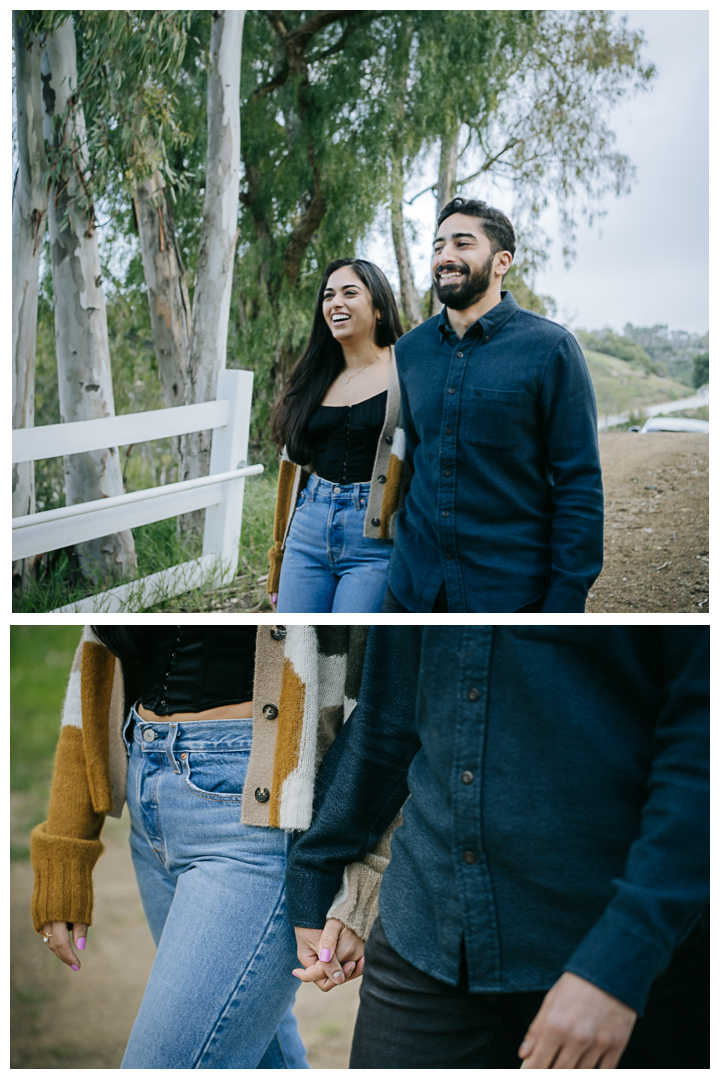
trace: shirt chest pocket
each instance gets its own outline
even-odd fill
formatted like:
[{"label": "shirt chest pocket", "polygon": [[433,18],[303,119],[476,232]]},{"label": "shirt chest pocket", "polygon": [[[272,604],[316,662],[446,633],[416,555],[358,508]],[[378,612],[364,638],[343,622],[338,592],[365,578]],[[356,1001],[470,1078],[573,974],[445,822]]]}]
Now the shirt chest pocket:
[{"label": "shirt chest pocket", "polygon": [[523,391],[502,391],[479,387],[470,387],[463,403],[462,438],[467,444],[502,450],[512,450],[522,443],[523,435],[532,423],[534,413],[532,396]]}]

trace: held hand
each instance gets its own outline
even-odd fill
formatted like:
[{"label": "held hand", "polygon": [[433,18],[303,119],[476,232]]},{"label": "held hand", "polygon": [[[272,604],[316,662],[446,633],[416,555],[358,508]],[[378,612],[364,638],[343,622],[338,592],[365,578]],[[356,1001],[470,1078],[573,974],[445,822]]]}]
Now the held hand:
[{"label": "held hand", "polygon": [[358,977],[362,972],[364,961],[364,941],[337,919],[329,919],[323,930],[306,928],[295,928],[298,950],[298,957],[305,970],[295,968],[292,973],[303,982],[315,982],[324,993],[345,981]]},{"label": "held hand", "polygon": [[524,1059],[522,1068],[615,1068],[627,1044],[637,1017],[635,1011],[593,984],[571,973],[565,972],[548,992],[520,1047],[519,1056]]},{"label": "held hand", "polygon": [[[80,969],[80,960],[74,951],[71,943],[67,922],[54,922],[43,924],[43,935],[51,935],[46,946],[62,961],[76,971]],[[84,950],[89,926],[85,924],[73,924],[73,935],[75,947],[81,951]]]}]

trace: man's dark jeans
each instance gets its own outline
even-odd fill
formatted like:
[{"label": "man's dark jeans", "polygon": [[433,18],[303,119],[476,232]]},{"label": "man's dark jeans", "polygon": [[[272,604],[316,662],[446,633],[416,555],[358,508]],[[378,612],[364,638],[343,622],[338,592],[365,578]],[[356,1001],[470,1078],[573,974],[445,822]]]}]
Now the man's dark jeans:
[{"label": "man's dark jeans", "polygon": [[[383,613],[409,613],[409,610],[401,604],[388,587],[383,604]],[[443,583],[433,605],[432,613],[447,613],[448,609],[447,596],[445,584]],[[521,612],[541,612],[543,607],[544,598],[537,602],[521,609]]]},{"label": "man's dark jeans", "polygon": [[[520,1068],[518,1049],[544,998],[545,991],[526,993],[468,993],[467,971],[461,962],[460,985],[453,988],[429,976],[404,960],[390,945],[377,918],[367,944],[360,1006],[354,1035],[350,1068],[420,1069],[435,1068]],[[709,969],[708,930],[699,923],[673,955],[669,968],[653,983],[644,1017],[638,1020],[618,1068],[709,1069]]]}]

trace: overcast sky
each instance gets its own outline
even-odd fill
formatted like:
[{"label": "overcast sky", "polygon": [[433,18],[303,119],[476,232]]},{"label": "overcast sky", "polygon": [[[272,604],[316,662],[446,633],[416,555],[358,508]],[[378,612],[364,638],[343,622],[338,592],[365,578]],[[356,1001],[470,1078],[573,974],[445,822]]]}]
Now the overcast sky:
[{"label": "overcast sky", "polygon": [[[594,330],[608,325],[619,332],[628,321],[639,327],[665,323],[671,328],[704,334],[708,328],[708,11],[628,11],[629,27],[643,29],[647,42],[643,53],[659,70],[650,90],[621,103],[612,115],[611,126],[618,135],[618,149],[630,156],[636,167],[636,179],[630,196],[607,196],[604,205],[607,215],[591,229],[581,222],[577,231],[577,257],[569,271],[565,271],[554,213],[547,214],[542,224],[554,240],[550,260],[534,282],[536,291],[553,296],[557,305],[557,318],[568,325]],[[418,288],[429,286],[429,259],[435,198],[427,194],[408,208],[408,219],[417,232],[411,251]],[[395,270],[389,235],[365,246],[364,253],[388,271]],[[432,163],[407,189],[416,192],[435,179]],[[479,196],[468,184],[463,194]],[[485,188],[481,195],[492,201]]]}]

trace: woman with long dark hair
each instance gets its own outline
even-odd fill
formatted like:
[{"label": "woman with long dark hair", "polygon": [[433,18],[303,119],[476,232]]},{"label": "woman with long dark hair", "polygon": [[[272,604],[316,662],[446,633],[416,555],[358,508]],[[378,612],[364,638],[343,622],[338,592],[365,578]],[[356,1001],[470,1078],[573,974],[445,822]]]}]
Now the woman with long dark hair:
[{"label": "woman with long dark hair", "polygon": [[402,498],[405,442],[401,423],[400,394],[393,347],[402,330],[394,296],[385,275],[369,261],[347,258],[334,261],[326,268],[318,293],[310,340],[273,412],[273,436],[282,453],[267,590],[279,612],[382,612],[396,514]]},{"label": "woman with long dark hair", "polygon": [[[127,800],[131,823],[131,851],[141,899],[158,951],[121,1068],[308,1068],[292,1007],[297,986],[296,940],[285,912],[285,867],[291,837],[311,824],[316,768],[357,700],[363,668],[367,626],[85,626],[74,660],[65,700],[47,821],[33,829],[31,851],[36,880],[32,906],[34,924],[49,949],[70,968],[80,972],[92,916],[92,872],[103,849],[100,836],[106,815],[119,817]],[[360,864],[331,908],[340,935],[337,956],[327,968],[326,988],[361,974],[364,939],[375,910],[368,897],[377,893],[378,855],[370,865]],[[320,930],[309,929],[302,954],[304,967],[320,962]]]}]

